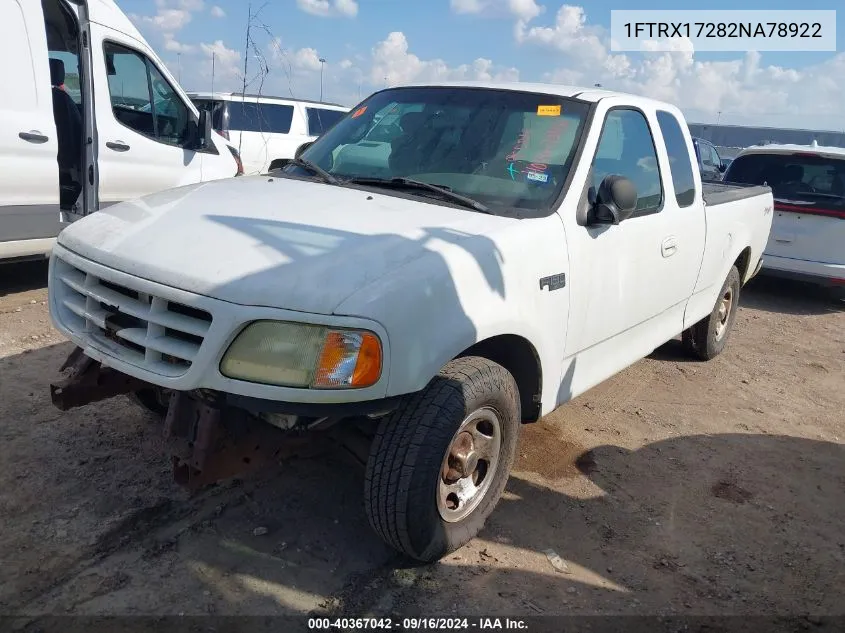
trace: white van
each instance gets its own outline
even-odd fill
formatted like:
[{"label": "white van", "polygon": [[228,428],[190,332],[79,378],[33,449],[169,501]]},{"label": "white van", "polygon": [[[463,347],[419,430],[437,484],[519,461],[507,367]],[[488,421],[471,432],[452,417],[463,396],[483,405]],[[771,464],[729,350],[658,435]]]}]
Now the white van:
[{"label": "white van", "polygon": [[0,93],[0,260],[48,254],[62,226],[91,210],[158,191],[192,183],[235,176],[239,168],[237,156],[222,137],[213,133],[207,115],[199,112],[125,14],[110,0],[4,0],[0,5],[0,43],[6,60]]},{"label": "white van", "polygon": [[724,178],[731,182],[769,185],[774,192],[775,211],[770,238],[764,254],[763,273],[806,281],[830,288],[845,299],[845,148],[813,145],[767,145],[750,147],[742,151],[732,162]]},{"label": "white van", "polygon": [[198,108],[212,112],[213,129],[223,135],[239,151],[246,175],[256,175],[283,167],[289,160],[293,159],[298,148],[313,141],[330,128],[348,112],[349,108],[337,104],[261,95],[234,93],[190,92],[188,94]]}]

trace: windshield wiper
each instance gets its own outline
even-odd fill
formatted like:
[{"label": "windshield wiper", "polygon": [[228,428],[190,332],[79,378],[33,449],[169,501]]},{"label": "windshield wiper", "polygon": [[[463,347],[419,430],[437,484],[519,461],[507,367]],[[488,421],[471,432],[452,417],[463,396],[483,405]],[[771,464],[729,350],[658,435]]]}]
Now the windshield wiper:
[{"label": "windshield wiper", "polygon": [[351,184],[368,185],[379,187],[402,189],[419,189],[429,191],[437,194],[449,200],[471,209],[484,213],[490,214],[492,213],[487,206],[469,197],[454,192],[450,189],[446,187],[412,179],[400,177],[388,179],[357,177],[353,177],[343,180],[344,184]]},{"label": "windshield wiper", "polygon": [[299,157],[291,160],[288,164],[296,165],[320,177],[325,182],[334,185],[340,184],[340,180],[325,170],[309,160]]}]

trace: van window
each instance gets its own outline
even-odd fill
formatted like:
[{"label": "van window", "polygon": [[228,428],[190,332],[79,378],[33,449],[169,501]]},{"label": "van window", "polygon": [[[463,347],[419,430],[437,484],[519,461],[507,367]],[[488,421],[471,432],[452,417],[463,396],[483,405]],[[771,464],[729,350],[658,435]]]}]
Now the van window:
[{"label": "van window", "polygon": [[656,212],[661,207],[663,199],[663,190],[657,157],[652,135],[646,119],[640,111],[624,108],[610,110],[606,117],[593,165],[593,184],[597,189],[603,179],[609,175],[618,175],[626,177],[634,183],[638,196],[637,206],[633,217]]},{"label": "van window", "polygon": [[308,134],[312,136],[318,136],[330,128],[346,114],[343,111],[308,107],[306,109],[308,121]]},{"label": "van window", "polygon": [[143,54],[107,41],[104,46],[112,110],[116,119],[122,124],[150,138],[166,144],[180,146],[185,143],[188,133],[189,110],[178,95],[150,60]]},{"label": "van window", "polygon": [[212,128],[219,133],[226,133],[228,130],[225,119],[226,109],[226,102],[217,100],[202,99],[196,98],[192,101],[199,110],[204,110],[212,114]]},{"label": "van window", "polygon": [[665,144],[669,158],[671,175],[677,203],[681,207],[688,207],[694,202],[696,193],[692,161],[680,123],[674,115],[665,111],[658,111],[656,116]]},{"label": "van window", "polygon": [[845,218],[845,159],[807,153],[798,152],[794,154],[774,153],[770,154],[753,153],[740,156],[732,162],[725,176],[726,182],[759,185],[766,184],[771,187],[777,203],[781,205],[786,204],[802,207],[808,212],[820,209],[825,210],[825,214]]},{"label": "van window", "polygon": [[229,105],[229,127],[231,131],[276,133],[285,134],[290,132],[293,115],[293,106],[263,103],[237,102],[233,101]]}]

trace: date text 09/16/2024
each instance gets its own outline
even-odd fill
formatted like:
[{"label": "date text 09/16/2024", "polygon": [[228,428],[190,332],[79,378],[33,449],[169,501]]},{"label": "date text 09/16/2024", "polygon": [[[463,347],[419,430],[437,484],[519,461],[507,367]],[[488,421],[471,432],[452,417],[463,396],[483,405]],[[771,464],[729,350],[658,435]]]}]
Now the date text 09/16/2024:
[{"label": "date text 09/16/2024", "polygon": [[389,618],[344,618],[309,618],[307,627],[311,630],[382,630],[415,631],[485,630],[496,631],[515,630],[528,631],[528,626],[525,620],[517,618],[482,617],[470,618],[405,617],[400,619]]}]

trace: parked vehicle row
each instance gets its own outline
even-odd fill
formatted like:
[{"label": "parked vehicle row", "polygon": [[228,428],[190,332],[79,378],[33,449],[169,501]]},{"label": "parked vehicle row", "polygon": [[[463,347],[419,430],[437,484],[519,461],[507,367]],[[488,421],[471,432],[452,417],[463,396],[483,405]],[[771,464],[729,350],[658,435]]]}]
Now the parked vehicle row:
[{"label": "parked vehicle row", "polygon": [[720,156],[715,146],[705,139],[694,137],[693,142],[696,156],[702,180],[709,181],[720,181],[727,167],[726,163]]},{"label": "parked vehicle row", "polygon": [[766,273],[810,282],[831,288],[845,299],[845,148],[823,147],[814,143],[810,146],[769,144],[747,148],[733,161],[725,175],[725,181],[738,183],[767,184],[774,191],[775,213],[771,234],[764,256]]},{"label": "parked vehicle row", "polygon": [[0,260],[47,254],[63,224],[99,208],[154,192],[194,183],[231,177],[238,173],[237,153],[221,136],[211,131],[209,118],[199,112],[125,14],[110,0],[11,0],[0,5],[0,40],[14,63],[8,63],[0,90],[0,212]]},{"label": "parked vehicle row", "polygon": [[758,272],[774,214],[770,188],[701,182],[692,139],[680,109],[660,101],[588,88],[529,84],[453,83],[392,88],[376,92],[273,175],[233,178],[154,194],[91,214],[62,231],[51,257],[48,302],[54,325],[77,346],[67,363],[72,373],[52,388],[53,401],[61,410],[128,392],[167,421],[177,480],[196,488],[261,462],[293,434],[337,428],[372,436],[363,495],[372,528],[393,548],[427,562],[462,546],[479,531],[499,500],[513,463],[520,429],[630,365],[680,333],[688,353],[704,361],[720,354],[728,342],[743,285]]},{"label": "parked vehicle row", "polygon": [[212,112],[212,127],[238,149],[247,175],[261,174],[281,167],[294,158],[297,150],[303,145],[314,140],[338,121],[350,109],[340,105],[296,99],[237,93],[192,92],[188,94],[200,109]]}]

